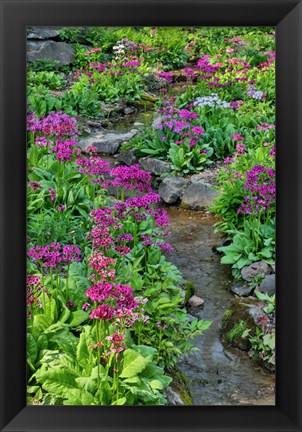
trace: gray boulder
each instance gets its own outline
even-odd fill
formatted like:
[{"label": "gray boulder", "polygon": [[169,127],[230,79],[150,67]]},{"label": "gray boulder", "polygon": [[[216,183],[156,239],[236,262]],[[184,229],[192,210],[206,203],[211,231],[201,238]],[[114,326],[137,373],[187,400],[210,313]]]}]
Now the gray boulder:
[{"label": "gray boulder", "polygon": [[171,204],[175,203],[180,199],[182,195],[183,189],[186,183],[184,179],[183,178],[171,176],[172,177],[166,177],[162,182],[159,187],[159,191],[158,192],[163,201],[169,204]]},{"label": "gray boulder", "polygon": [[212,205],[214,198],[218,196],[218,193],[210,187],[206,182],[199,181],[191,184],[185,190],[182,197],[182,207],[191,208],[195,210]]},{"label": "gray boulder", "polygon": [[166,391],[167,405],[170,406],[184,406],[185,404],[179,394],[169,386],[168,386],[165,391]]},{"label": "gray boulder", "polygon": [[28,41],[27,46],[27,58],[29,62],[34,62],[38,60],[56,61],[58,67],[71,64],[75,58],[74,53],[74,49],[68,44],[64,42],[55,42],[51,40],[45,41]]},{"label": "gray boulder", "polygon": [[265,277],[261,282],[259,288],[261,292],[269,295],[270,296],[275,295],[276,291],[275,278],[275,274],[270,274],[266,276]]},{"label": "gray boulder", "polygon": [[139,163],[142,169],[146,171],[150,172],[153,174],[159,174],[167,173],[171,172],[171,164],[167,162],[155,158],[149,157],[145,157],[140,159]]},{"label": "gray boulder", "polygon": [[241,271],[241,275],[242,279],[248,282],[251,282],[254,278],[255,277],[262,274],[265,275],[272,273],[272,269],[271,266],[264,261],[258,261],[242,268]]},{"label": "gray boulder", "polygon": [[57,27],[34,26],[30,26],[28,27],[27,28],[27,39],[38,39],[42,40],[47,39],[51,39],[55,38],[59,36],[59,31],[55,28]]},{"label": "gray boulder", "polygon": [[157,129],[159,124],[161,124],[163,120],[163,117],[160,115],[157,116],[153,119],[152,126],[153,129]]},{"label": "gray boulder", "polygon": [[127,133],[123,133],[108,131],[101,131],[94,133],[87,137],[85,137],[79,140],[78,147],[84,150],[88,146],[93,146],[97,148],[98,153],[107,154],[116,154],[121,144],[121,143],[125,142],[129,140],[137,134],[137,130],[132,130]]},{"label": "gray boulder", "polygon": [[138,158],[135,155],[135,153],[136,149],[131,149],[118,155],[117,160],[119,162],[128,166],[130,166],[135,164],[138,162]]},{"label": "gray boulder", "polygon": [[252,293],[255,288],[255,286],[249,286],[248,284],[244,284],[239,282],[240,283],[234,283],[236,284],[232,285],[230,289],[232,293],[240,297],[247,297],[252,294]]}]

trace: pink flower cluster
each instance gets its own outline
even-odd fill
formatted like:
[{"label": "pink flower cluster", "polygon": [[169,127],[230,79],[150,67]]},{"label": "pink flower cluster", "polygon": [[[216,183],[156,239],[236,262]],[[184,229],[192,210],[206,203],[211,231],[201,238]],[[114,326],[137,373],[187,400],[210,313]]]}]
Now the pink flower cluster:
[{"label": "pink flower cluster", "polygon": [[32,315],[32,308],[35,304],[38,308],[42,308],[43,304],[39,297],[37,297],[37,293],[41,292],[42,288],[41,281],[41,277],[38,275],[27,275],[27,296],[26,300],[27,306],[27,319],[30,319]]},{"label": "pink flower cluster", "polygon": [[169,98],[168,99],[167,94],[164,94],[162,102],[162,108],[157,109],[159,113],[163,114],[164,121],[157,125],[157,129],[162,130],[164,134],[162,137],[162,141],[166,140],[166,135],[170,132],[177,134],[177,135],[172,138],[176,144],[183,144],[187,139],[191,148],[197,143],[204,131],[202,127],[193,123],[198,117],[198,113],[195,112],[189,109],[180,109],[175,106],[175,97]]},{"label": "pink flower cluster", "polygon": [[172,83],[173,81],[173,74],[172,74],[168,72],[159,72],[161,73],[157,73],[158,80],[161,82]]},{"label": "pink flower cluster", "polygon": [[134,189],[140,192],[145,192],[143,191],[151,192],[151,173],[141,170],[138,164],[127,167],[123,165],[116,167],[111,170],[110,174],[114,179],[112,182],[112,186],[124,187],[127,189]]},{"label": "pink flower cluster", "polygon": [[32,112],[29,113],[27,119],[27,130],[36,133],[41,133],[46,136],[51,137],[68,137],[72,138],[76,137],[81,134],[77,126],[77,119],[68,115],[62,111],[57,112],[53,112],[43,118],[35,117],[35,114]]},{"label": "pink flower cluster", "polygon": [[87,158],[79,158],[75,163],[80,167],[78,171],[88,176],[89,176],[89,181],[95,184],[100,183],[104,189],[108,189],[107,188],[110,182],[105,180],[105,176],[110,172],[110,166],[109,162],[103,160],[97,156],[91,156]]},{"label": "pink flower cluster", "polygon": [[275,173],[274,169],[265,167],[261,165],[255,165],[251,170],[247,172],[246,177],[246,182],[244,186],[245,190],[250,193],[244,199],[244,203],[242,203],[238,210],[238,213],[251,214],[257,214],[271,208],[275,201],[275,196],[276,192],[275,185]]},{"label": "pink flower cluster", "polygon": [[122,312],[123,314],[123,309],[135,309],[137,305],[133,295],[133,290],[130,286],[119,284],[110,283],[108,282],[104,283],[98,282],[89,288],[86,292],[86,296],[90,298],[94,302],[100,302],[96,309],[91,312],[90,317],[91,319],[112,320],[116,314]]},{"label": "pink flower cluster", "polygon": [[263,122],[262,122],[257,126],[257,130],[262,131],[272,129],[276,128],[274,124],[270,124]]},{"label": "pink flower cluster", "polygon": [[29,182],[29,187],[34,191],[35,191],[39,188],[40,188],[42,184],[40,183],[42,182],[30,181]]},{"label": "pink flower cluster", "polygon": [[67,265],[73,261],[80,261],[81,257],[81,253],[80,249],[76,246],[71,244],[66,245],[62,247],[60,243],[53,242],[51,244],[44,246],[37,245],[32,247],[28,250],[28,255],[32,260],[40,262],[43,266],[48,267],[54,268],[60,263],[63,265]]},{"label": "pink flower cluster", "polygon": [[88,55],[96,53],[101,51],[103,49],[101,48],[92,48],[92,49],[85,52],[85,55]]},{"label": "pink flower cluster", "polygon": [[64,140],[66,141],[60,140],[56,140],[55,145],[50,148],[50,152],[55,153],[56,153],[56,159],[63,162],[72,160],[72,153],[73,155],[75,149],[73,148],[76,146],[77,142],[73,140]]},{"label": "pink flower cluster", "polygon": [[114,267],[116,262],[116,260],[106,256],[101,252],[95,250],[89,258],[89,264],[90,268],[94,270],[94,274],[90,278],[90,280],[97,281],[101,280],[101,281],[105,282],[109,280],[115,280],[115,271]]}]

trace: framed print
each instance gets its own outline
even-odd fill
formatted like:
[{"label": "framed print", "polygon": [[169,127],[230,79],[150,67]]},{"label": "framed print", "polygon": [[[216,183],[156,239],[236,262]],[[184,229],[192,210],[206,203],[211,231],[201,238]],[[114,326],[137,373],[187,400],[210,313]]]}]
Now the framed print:
[{"label": "framed print", "polygon": [[1,431],[54,430],[172,430],[255,430],[301,431],[300,213],[301,209],[301,5],[299,1],[155,1],[29,1],[1,0],[1,309]]}]

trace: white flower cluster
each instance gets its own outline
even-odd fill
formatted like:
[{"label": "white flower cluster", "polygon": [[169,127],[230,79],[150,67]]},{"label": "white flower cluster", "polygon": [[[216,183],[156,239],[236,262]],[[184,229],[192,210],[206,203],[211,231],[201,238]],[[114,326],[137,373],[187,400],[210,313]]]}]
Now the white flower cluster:
[{"label": "white flower cluster", "polygon": [[265,95],[267,93],[259,90],[257,91],[255,87],[256,86],[251,85],[248,87],[247,94],[247,95],[254,99],[256,99],[261,100]]},{"label": "white flower cluster", "polygon": [[219,97],[219,96],[213,93],[209,96],[198,97],[194,102],[194,106],[204,107],[205,106],[213,107],[226,108],[230,108],[230,103],[225,101],[222,101]]},{"label": "white flower cluster", "polygon": [[117,60],[121,55],[125,54],[125,49],[124,51],[125,45],[124,46],[123,41],[117,41],[117,45],[113,46],[113,50],[116,56],[115,59]]}]

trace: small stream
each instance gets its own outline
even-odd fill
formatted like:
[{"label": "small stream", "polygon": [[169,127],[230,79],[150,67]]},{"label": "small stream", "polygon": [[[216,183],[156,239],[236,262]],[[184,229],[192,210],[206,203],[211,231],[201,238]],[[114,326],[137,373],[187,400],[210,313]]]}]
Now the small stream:
[{"label": "small stream", "polygon": [[[275,405],[275,376],[253,362],[245,352],[229,347],[224,347],[220,340],[219,333],[223,314],[228,308],[234,297],[226,287],[231,283],[232,278],[228,267],[220,264],[220,257],[211,250],[219,241],[219,236],[214,234],[213,226],[215,219],[211,216],[196,212],[165,206],[170,221],[168,242],[173,246],[174,250],[169,256],[169,260],[177,266],[185,279],[190,281],[196,286],[196,295],[202,298],[205,302],[202,310],[194,315],[199,318],[212,321],[212,326],[192,342],[201,350],[192,354],[186,359],[177,364],[187,377],[194,405]],[[151,123],[155,112],[143,112],[131,115],[119,120],[111,126],[110,130],[120,132],[127,132],[135,127],[139,129],[145,125]],[[103,157],[113,165],[116,160],[111,156]]]},{"label": "small stream", "polygon": [[233,300],[233,295],[226,289],[231,277],[227,267],[220,264],[220,258],[212,251],[212,247],[218,243],[219,237],[215,235],[213,227],[214,219],[199,213],[187,211],[170,207],[166,209],[169,215],[170,222],[169,229],[169,243],[175,248],[168,258],[179,268],[185,278],[196,285],[196,294],[206,301],[203,308],[196,317],[213,321],[212,326],[192,342],[201,350],[192,354],[178,365],[188,378],[194,405],[275,405],[274,380],[274,375],[253,363],[246,354],[238,350],[224,347],[220,341],[219,332],[222,317],[225,311]]}]

